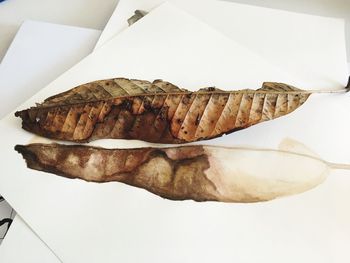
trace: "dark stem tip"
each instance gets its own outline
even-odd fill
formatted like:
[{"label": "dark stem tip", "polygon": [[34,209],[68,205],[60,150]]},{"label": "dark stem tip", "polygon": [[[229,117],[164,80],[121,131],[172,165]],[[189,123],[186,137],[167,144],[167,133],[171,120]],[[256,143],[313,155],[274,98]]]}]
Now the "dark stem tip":
[{"label": "dark stem tip", "polygon": [[348,92],[350,91],[350,77],[349,75],[348,82],[345,88],[347,93]]}]

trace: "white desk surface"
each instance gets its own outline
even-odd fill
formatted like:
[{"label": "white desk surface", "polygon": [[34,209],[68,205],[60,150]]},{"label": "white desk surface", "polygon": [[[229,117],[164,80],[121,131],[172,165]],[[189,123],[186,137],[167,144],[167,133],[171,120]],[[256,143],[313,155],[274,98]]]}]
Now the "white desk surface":
[{"label": "white desk surface", "polygon": [[[119,0],[106,0],[102,1],[96,0],[76,0],[72,1],[66,0],[44,0],[7,0],[0,3],[0,62],[4,55],[19,27],[23,21],[28,19],[77,26],[102,30],[108,20]],[[350,1],[346,0],[311,0],[307,1],[301,0],[227,0],[229,1],[268,7],[318,15],[338,17],[347,19],[347,32],[348,52],[350,55]],[[348,54],[348,60],[350,60],[350,56]]]}]

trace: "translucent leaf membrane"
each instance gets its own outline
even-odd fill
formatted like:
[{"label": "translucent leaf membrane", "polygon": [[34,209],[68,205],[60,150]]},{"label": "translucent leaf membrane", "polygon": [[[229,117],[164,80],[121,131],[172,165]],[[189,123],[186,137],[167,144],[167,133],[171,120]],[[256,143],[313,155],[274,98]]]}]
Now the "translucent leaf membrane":
[{"label": "translucent leaf membrane", "polygon": [[[52,173],[69,178],[77,178],[98,183],[109,182],[119,182],[144,189],[161,197],[173,200],[217,201],[226,202],[251,202],[266,201],[285,196],[301,193],[315,187],[324,181],[332,168],[350,169],[348,165],[330,164],[317,157],[302,145],[292,141],[288,141],[281,144],[280,150],[241,148],[230,148],[211,146],[186,146],[167,148],[109,149],[77,145],[43,144],[18,145],[14,148],[23,155],[29,168]],[[287,150],[292,148],[293,152]]]},{"label": "translucent leaf membrane", "polygon": [[296,194],[306,191],[315,187],[324,181],[329,173],[329,167],[327,163],[317,158],[306,155],[283,151],[235,148],[224,148],[208,147],[207,151],[211,154],[209,159],[212,169],[208,170],[207,176],[211,179],[216,186],[221,197],[220,200],[230,202],[247,202],[272,200],[278,197]]}]

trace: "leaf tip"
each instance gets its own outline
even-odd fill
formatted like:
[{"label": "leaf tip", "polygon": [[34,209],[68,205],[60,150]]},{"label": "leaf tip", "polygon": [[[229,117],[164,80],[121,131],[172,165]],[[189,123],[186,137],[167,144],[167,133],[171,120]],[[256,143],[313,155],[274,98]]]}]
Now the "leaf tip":
[{"label": "leaf tip", "polygon": [[31,150],[29,146],[21,145],[17,145],[14,147],[15,151],[16,151],[21,154],[26,163],[27,167],[30,168],[38,170],[42,169],[41,168],[40,163],[38,157],[35,152]]},{"label": "leaf tip", "polygon": [[15,145],[14,149],[23,156],[24,159],[28,159],[25,157],[29,156],[30,151],[29,151],[27,147],[23,145]]}]

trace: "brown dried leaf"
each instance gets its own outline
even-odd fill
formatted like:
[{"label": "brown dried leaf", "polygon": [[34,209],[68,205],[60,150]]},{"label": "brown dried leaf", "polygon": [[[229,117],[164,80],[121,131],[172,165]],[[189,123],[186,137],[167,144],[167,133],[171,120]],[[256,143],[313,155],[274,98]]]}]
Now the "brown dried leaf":
[{"label": "brown dried leaf", "polygon": [[[173,200],[181,200],[190,199],[198,201],[247,202],[267,201],[279,197],[303,192],[312,188],[323,182],[328,174],[329,164],[321,159],[301,153],[292,153],[283,151],[263,150],[244,148],[231,148],[208,146],[186,146],[171,148],[107,149],[76,145],[70,146],[55,144],[33,144],[26,146],[17,145],[15,149],[23,155],[29,168],[52,173],[70,178],[79,178],[87,181],[100,182],[106,182],[115,181],[142,188],[159,196]],[[349,167],[332,164],[334,168],[349,169]]]},{"label": "brown dried leaf", "polygon": [[208,88],[193,92],[181,89],[170,83],[159,80],[152,82],[117,78],[92,82],[79,86],[68,91],[48,98],[43,103],[29,109],[17,112],[15,115],[22,118],[22,127],[26,130],[48,138],[71,141],[82,142],[105,138],[136,139],[159,143],[183,143],[209,139],[249,127],[255,124],[283,116],[295,110],[307,100],[311,93],[282,83],[264,83],[262,88],[255,90],[224,91],[214,88]]}]

